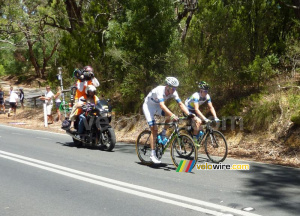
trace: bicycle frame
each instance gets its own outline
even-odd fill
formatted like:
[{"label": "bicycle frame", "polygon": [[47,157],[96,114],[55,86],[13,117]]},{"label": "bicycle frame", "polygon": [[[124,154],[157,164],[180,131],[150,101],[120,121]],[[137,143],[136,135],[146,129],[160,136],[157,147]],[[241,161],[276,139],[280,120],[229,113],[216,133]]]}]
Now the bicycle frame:
[{"label": "bicycle frame", "polygon": [[[177,122],[173,122],[175,123],[158,123],[155,125],[168,125],[172,127],[172,126],[175,127],[172,133],[169,137],[165,145],[161,145],[162,147],[162,153],[163,155],[166,149],[167,149],[170,144],[171,143],[172,143],[175,138],[177,138],[180,145],[180,139],[178,139],[180,135],[179,136],[178,126]],[[156,143],[156,147],[158,145],[157,141]]]},{"label": "bicycle frame", "polygon": [[[207,123],[203,126],[207,127],[205,128],[205,132],[204,135],[200,137],[197,141],[200,145],[204,139],[205,141],[204,137],[205,138],[209,135],[207,134],[211,134],[213,130],[211,127],[211,123]],[[193,132],[193,127],[192,130]]]}]

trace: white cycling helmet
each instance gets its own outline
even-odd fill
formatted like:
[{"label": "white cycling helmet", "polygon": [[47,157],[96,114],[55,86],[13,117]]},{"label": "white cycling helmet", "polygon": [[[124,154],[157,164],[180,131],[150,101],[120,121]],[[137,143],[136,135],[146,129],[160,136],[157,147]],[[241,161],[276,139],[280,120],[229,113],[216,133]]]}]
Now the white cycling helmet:
[{"label": "white cycling helmet", "polygon": [[85,92],[88,96],[88,92],[90,91],[95,93],[96,91],[96,87],[92,85],[88,85],[85,90]]},{"label": "white cycling helmet", "polygon": [[171,86],[172,87],[178,87],[179,85],[179,81],[174,77],[166,77],[165,81],[167,85]]}]

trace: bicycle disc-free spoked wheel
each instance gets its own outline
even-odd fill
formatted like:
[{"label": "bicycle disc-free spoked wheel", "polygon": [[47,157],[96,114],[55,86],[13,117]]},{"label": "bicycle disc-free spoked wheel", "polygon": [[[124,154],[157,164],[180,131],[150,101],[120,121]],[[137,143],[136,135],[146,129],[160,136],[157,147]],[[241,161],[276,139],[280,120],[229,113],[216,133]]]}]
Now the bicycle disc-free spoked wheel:
[{"label": "bicycle disc-free spoked wheel", "polygon": [[136,144],[136,152],[138,157],[143,164],[145,164],[149,165],[153,163],[150,159],[151,151],[150,143],[150,139],[151,131],[147,130],[143,130],[145,131],[141,132],[137,139]]},{"label": "bicycle disc-free spoked wheel", "polygon": [[212,131],[212,133],[207,134],[204,145],[205,145],[205,151],[209,159],[213,162],[218,163],[222,162],[226,159],[228,150],[228,148],[226,140],[224,136],[221,132],[217,131]]},{"label": "bicycle disc-free spoked wheel", "polygon": [[179,136],[179,137],[174,139],[171,145],[171,156],[174,166],[175,164],[176,169],[181,161],[182,160],[187,160],[187,162],[189,162],[195,160],[193,167],[195,166],[198,158],[198,153],[195,146],[192,138],[188,135],[181,132]]}]

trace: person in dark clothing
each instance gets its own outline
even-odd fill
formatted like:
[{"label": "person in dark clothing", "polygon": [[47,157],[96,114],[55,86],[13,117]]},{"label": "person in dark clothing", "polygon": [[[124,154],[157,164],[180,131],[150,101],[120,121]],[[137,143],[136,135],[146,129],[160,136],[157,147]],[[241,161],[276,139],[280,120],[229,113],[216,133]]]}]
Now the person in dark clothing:
[{"label": "person in dark clothing", "polygon": [[2,109],[5,114],[5,103],[4,105],[5,101],[5,95],[3,90],[1,86],[0,89],[0,111]]},{"label": "person in dark clothing", "polygon": [[20,101],[22,109],[24,109],[24,94],[22,86],[20,89],[19,87],[20,93]]}]

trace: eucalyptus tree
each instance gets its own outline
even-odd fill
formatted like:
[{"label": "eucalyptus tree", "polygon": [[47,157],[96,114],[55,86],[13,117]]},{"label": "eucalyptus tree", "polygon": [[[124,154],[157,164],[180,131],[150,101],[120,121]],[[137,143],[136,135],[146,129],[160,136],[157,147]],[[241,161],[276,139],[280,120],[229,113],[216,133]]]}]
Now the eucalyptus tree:
[{"label": "eucalyptus tree", "polygon": [[4,2],[1,6],[1,11],[2,15],[0,19],[1,24],[0,28],[1,44],[5,47],[12,49],[19,58],[15,58],[15,60],[26,59],[25,64],[27,60],[33,66],[37,77],[45,78],[47,67],[51,59],[58,48],[59,42],[59,33],[57,29],[49,28],[43,21],[44,14],[49,12],[50,8],[47,0],[33,0],[29,1],[23,0],[10,0]]}]

